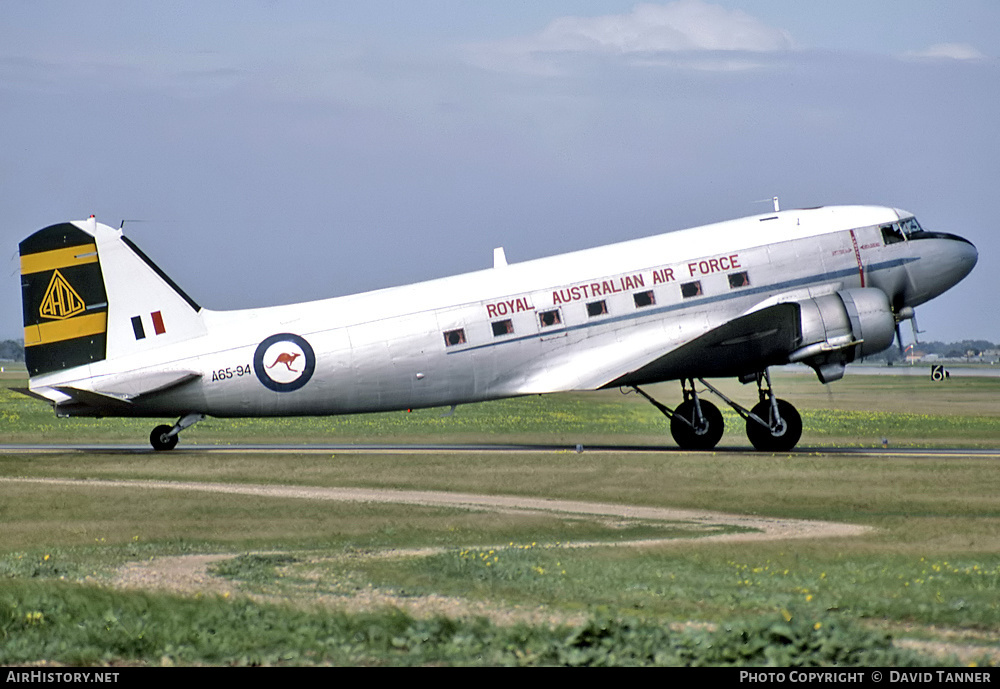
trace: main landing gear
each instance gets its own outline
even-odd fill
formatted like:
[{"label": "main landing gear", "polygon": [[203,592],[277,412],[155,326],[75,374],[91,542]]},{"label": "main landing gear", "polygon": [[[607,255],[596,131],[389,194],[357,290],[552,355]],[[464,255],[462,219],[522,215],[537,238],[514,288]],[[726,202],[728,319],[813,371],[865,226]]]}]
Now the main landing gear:
[{"label": "main landing gear", "polygon": [[150,442],[154,450],[159,451],[164,451],[173,449],[177,445],[179,438],[179,432],[204,419],[206,415],[198,413],[184,415],[177,423],[172,426],[166,425],[161,425],[154,428],[150,435]]},{"label": "main landing gear", "polygon": [[[770,381],[769,373],[765,371],[740,379],[744,382],[757,381],[759,401],[750,411],[730,399],[703,379],[698,379],[702,385],[729,405],[745,420],[747,436],[754,448],[760,451],[781,452],[793,449],[801,437],[802,424],[800,415],[790,403],[775,396]],[[694,379],[681,380],[683,401],[672,411],[636,386],[632,388],[648,400],[670,419],[671,433],[678,446],[687,450],[706,450],[714,448],[724,433],[723,415],[715,405],[700,397],[694,385]]]}]

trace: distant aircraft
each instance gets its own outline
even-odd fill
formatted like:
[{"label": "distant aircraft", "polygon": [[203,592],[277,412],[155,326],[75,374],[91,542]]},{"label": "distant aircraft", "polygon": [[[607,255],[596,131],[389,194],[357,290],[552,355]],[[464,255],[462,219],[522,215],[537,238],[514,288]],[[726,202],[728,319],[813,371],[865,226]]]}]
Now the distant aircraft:
[{"label": "distant aircraft", "polygon": [[[90,219],[45,227],[20,243],[26,362],[30,378],[27,393],[50,402],[58,416],[180,417],[175,424],[155,427],[149,439],[156,450],[173,449],[181,431],[204,418],[347,414],[454,405],[522,395],[622,387],[637,389],[669,417],[672,436],[682,449],[710,449],[723,437],[723,416],[696,388],[696,379],[743,417],[750,442],[760,451],[793,449],[802,434],[801,418],[793,406],[775,396],[768,367],[799,361],[812,367],[823,384],[842,378],[846,364],[888,348],[915,307],[943,293],[967,275],[978,260],[977,248],[959,236],[923,230],[911,213],[886,207],[843,206],[781,211],[509,265],[499,248],[491,269],[394,288],[286,306],[230,311],[208,311],[186,294],[120,231]],[[723,395],[706,378],[735,377],[758,385],[758,401],[749,410]],[[683,399],[673,410],[649,397],[639,386],[669,380],[680,380]]]}]

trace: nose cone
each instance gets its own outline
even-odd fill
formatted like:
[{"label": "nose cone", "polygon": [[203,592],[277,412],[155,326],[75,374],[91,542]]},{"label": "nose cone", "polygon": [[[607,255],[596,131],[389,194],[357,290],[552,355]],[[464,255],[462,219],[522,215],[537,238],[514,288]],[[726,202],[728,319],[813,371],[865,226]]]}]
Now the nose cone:
[{"label": "nose cone", "polygon": [[911,285],[914,289],[916,298],[911,305],[922,303],[941,294],[955,285],[967,276],[974,268],[978,260],[978,251],[971,242],[957,235],[941,233],[926,233],[913,243],[915,247],[919,246],[919,259],[910,271]]},{"label": "nose cone", "polygon": [[955,235],[947,234],[942,236],[949,244],[943,251],[948,266],[945,271],[950,278],[950,282],[944,289],[950,288],[969,275],[978,261],[978,252],[976,248],[968,239]]}]

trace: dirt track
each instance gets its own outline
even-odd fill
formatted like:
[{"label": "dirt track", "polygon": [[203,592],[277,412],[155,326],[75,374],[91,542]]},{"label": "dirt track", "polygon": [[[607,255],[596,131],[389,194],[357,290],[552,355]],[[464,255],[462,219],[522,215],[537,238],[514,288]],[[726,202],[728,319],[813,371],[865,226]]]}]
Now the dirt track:
[{"label": "dirt track", "polygon": [[[0,478],[0,482],[42,483],[67,486],[192,491],[267,497],[348,502],[405,504],[489,511],[541,512],[601,517],[613,517],[683,523],[706,528],[717,526],[737,526],[757,530],[751,533],[723,534],[703,537],[701,541],[745,541],[856,536],[871,531],[870,527],[830,522],[748,516],[703,510],[692,510],[512,496],[500,496],[450,492],[239,484],[144,480],[50,479]],[[662,543],[670,541],[644,541],[641,543]],[[640,542],[630,542],[622,545],[636,545]]]},{"label": "dirt track", "polygon": [[[445,492],[213,483],[143,480],[101,480],[0,478],[0,483],[39,483],[77,487],[139,490],[143,489],[189,491],[283,498],[348,502],[408,504],[427,506],[443,506],[480,511],[530,512],[668,522],[674,525],[687,525],[695,531],[702,530],[709,534],[699,538],[697,542],[735,542],[856,536],[870,531],[870,527],[829,522],[747,516],[702,510],[689,510],[564,500]],[[209,575],[206,570],[209,564],[233,555],[220,554],[156,558],[151,561],[126,565],[115,579],[117,586],[169,589],[179,592],[225,592],[231,583]],[[566,542],[561,547],[625,546],[664,545],[681,542],[691,543],[690,539],[652,539],[612,543]],[[711,534],[712,530],[723,526],[737,526],[754,530],[749,532]],[[394,551],[395,556],[415,555],[419,553]]]}]

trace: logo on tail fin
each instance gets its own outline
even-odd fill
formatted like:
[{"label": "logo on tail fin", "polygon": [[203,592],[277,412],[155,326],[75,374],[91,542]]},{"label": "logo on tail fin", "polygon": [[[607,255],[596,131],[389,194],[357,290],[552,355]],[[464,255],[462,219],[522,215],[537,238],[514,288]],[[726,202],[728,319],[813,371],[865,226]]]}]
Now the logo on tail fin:
[{"label": "logo on tail fin", "polygon": [[50,319],[63,320],[79,314],[86,310],[86,305],[80,296],[58,270],[54,270],[51,280],[45,293],[39,311],[40,317]]},{"label": "logo on tail fin", "polygon": [[289,392],[300,389],[309,381],[313,374],[316,363],[314,351],[305,339],[295,334],[284,333],[271,336],[260,343],[255,352],[253,363],[256,376],[265,387],[276,392]]}]

